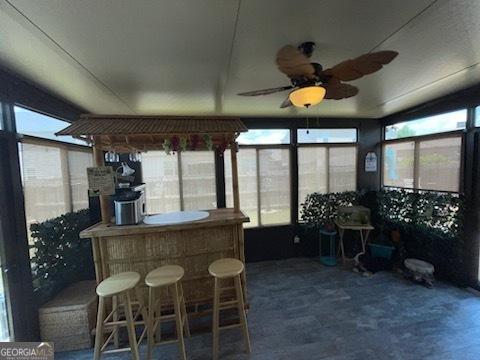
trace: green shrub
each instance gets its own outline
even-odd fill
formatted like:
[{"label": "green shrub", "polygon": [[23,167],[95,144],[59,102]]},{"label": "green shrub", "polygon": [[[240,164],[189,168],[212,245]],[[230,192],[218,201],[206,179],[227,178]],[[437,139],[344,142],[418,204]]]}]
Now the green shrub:
[{"label": "green shrub", "polygon": [[66,286],[75,282],[95,278],[91,244],[90,239],[79,239],[79,232],[92,225],[89,214],[89,210],[80,210],[80,211],[68,213],[58,217],[30,226],[33,242],[32,270],[34,291],[39,304],[46,302]]}]

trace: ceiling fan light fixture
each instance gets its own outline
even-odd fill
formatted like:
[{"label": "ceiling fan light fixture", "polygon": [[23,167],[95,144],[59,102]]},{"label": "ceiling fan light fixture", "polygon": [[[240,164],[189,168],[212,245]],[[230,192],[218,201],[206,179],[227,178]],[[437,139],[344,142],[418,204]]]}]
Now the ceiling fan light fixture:
[{"label": "ceiling fan light fixture", "polygon": [[324,98],[326,93],[326,89],[320,86],[308,86],[297,89],[293,91],[289,94],[289,98],[293,105],[300,107],[307,107],[315,105],[321,102]]}]

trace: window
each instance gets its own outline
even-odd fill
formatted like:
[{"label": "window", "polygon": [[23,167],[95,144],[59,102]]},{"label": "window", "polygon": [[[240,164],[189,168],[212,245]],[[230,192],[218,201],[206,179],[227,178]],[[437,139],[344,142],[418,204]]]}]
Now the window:
[{"label": "window", "polygon": [[18,145],[21,164],[27,226],[28,231],[31,224],[44,221],[61,215],[68,212],[88,207],[88,189],[86,168],[92,166],[93,159],[90,150],[74,150],[64,146],[38,143],[23,142]]},{"label": "window", "polygon": [[70,183],[72,210],[75,211],[88,208],[88,181],[86,169],[93,166],[93,160],[91,152],[68,150],[68,168]]},{"label": "window", "polygon": [[258,166],[259,170],[258,174],[260,186],[260,225],[269,225],[290,223],[290,169],[289,148],[286,149],[262,149],[258,150],[258,156],[259,162]]},{"label": "window", "polygon": [[459,136],[447,138],[423,141],[419,142],[419,163],[418,188],[421,189],[445,191],[459,191],[460,172],[461,162],[461,154],[462,138]]},{"label": "window", "polygon": [[[263,148],[241,148],[237,155],[238,162],[240,202],[241,208],[250,219],[250,223],[245,224],[245,227],[285,224],[290,223],[290,155],[289,148],[277,148],[273,149]],[[233,207],[233,202],[231,172],[231,155],[229,150],[224,152],[225,168],[225,179],[227,207]]]},{"label": "window", "polygon": [[480,127],[480,106],[477,106],[475,109],[475,118],[474,116],[475,122],[475,127]]},{"label": "window", "polygon": [[[240,205],[243,212],[250,218],[250,222],[244,224],[244,227],[254,227],[259,225],[258,206],[257,155],[257,150],[252,148],[242,148],[237,155],[237,161],[239,181]],[[224,152],[225,172],[225,180],[226,202],[227,207],[233,207],[232,183],[231,170],[231,155],[229,150]]]},{"label": "window", "polygon": [[467,109],[463,109],[457,111],[431,116],[415,120],[399,123],[385,127],[385,140],[399,139],[401,138],[439,133],[457,130],[462,130],[466,128],[467,114]]},{"label": "window", "polygon": [[261,130],[255,129],[257,130],[250,130],[241,134],[236,141],[241,145],[261,145],[284,144],[290,144],[290,131],[287,129],[275,129]]},{"label": "window", "polygon": [[143,154],[142,159],[142,168],[143,180],[146,184],[147,208],[147,213],[151,214],[183,210],[206,209],[216,208],[215,160],[213,151],[205,151],[185,152],[168,155],[161,151],[151,151]]},{"label": "window", "polygon": [[143,181],[146,185],[147,207],[147,213],[151,214],[158,213],[177,211],[181,210],[180,199],[179,172],[178,165],[178,155],[168,155],[164,152],[160,151],[150,151],[142,154],[142,169]]},{"label": "window", "polygon": [[462,135],[451,135],[438,138],[425,137],[417,139],[414,141],[405,141],[389,143],[385,143],[383,147],[383,185],[390,186],[421,189],[427,190],[460,192],[461,152],[462,154]]},{"label": "window", "polygon": [[329,192],[340,192],[356,190],[356,157],[357,151],[356,147],[331,147],[329,150]]},{"label": "window", "polygon": [[179,153],[181,159],[183,200],[183,210],[212,209],[216,208],[215,161],[213,151],[195,151],[193,152],[185,152]]},{"label": "window", "polygon": [[414,187],[414,152],[415,142],[401,142],[399,143],[385,144],[383,152],[383,157],[384,161],[383,172],[384,185],[390,186],[412,188]]},{"label": "window", "polygon": [[356,146],[299,146],[298,151],[298,193],[299,207],[304,202],[307,195],[316,192],[322,193],[352,191],[356,189],[356,177],[357,151]]},{"label": "window", "polygon": [[312,143],[355,143],[357,140],[357,130],[354,128],[347,128],[343,129],[298,129],[297,132],[298,144]]},{"label": "window", "polygon": [[77,144],[86,145],[84,141],[68,136],[56,136],[55,133],[67,127],[69,123],[52,117],[17,106],[14,107],[16,128],[18,133],[35,137]]}]

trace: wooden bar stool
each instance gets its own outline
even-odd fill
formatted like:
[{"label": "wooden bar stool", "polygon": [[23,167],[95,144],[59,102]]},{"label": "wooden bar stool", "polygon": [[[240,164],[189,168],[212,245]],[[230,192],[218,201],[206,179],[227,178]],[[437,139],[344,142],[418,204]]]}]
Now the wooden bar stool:
[{"label": "wooden bar stool", "polygon": [[[148,273],[145,278],[145,282],[149,288],[148,313],[148,336],[147,359],[151,359],[153,347],[162,344],[174,342],[178,342],[181,358],[185,360],[186,356],[183,332],[184,330],[186,336],[190,336],[190,334],[185,302],[181,280],[184,275],[184,270],[181,266],[175,265],[164,265]],[[156,289],[165,288],[171,292],[174,308],[174,313],[170,315],[162,315],[160,299],[155,296]],[[166,341],[161,341],[161,333],[160,329],[162,320],[170,321],[174,320],[176,324],[177,339]],[[158,335],[155,343],[155,333]]]},{"label": "wooden bar stool", "polygon": [[[99,297],[96,331],[95,337],[94,360],[100,359],[101,353],[114,353],[124,351],[130,351],[134,360],[139,360],[139,354],[138,345],[142,340],[146,332],[146,326],[138,341],[136,336],[135,325],[142,323],[136,319],[142,314],[144,322],[147,317],[147,313],[143,303],[141,295],[137,286],[140,280],[140,275],[135,272],[123,272],[104,279],[97,287],[96,292]],[[105,350],[108,345],[117,335],[120,327],[127,327],[129,342],[130,347]],[[112,299],[112,311],[105,317],[106,299]],[[137,301],[133,302],[129,294],[134,288],[136,292]],[[106,341],[104,341],[104,332],[108,328],[112,330]],[[125,320],[118,320],[120,316],[119,312],[121,307],[123,307]],[[132,309],[132,305],[138,305],[138,308],[134,314]],[[117,340],[114,344],[117,345]]]},{"label": "wooden bar stool", "polygon": [[[249,354],[251,350],[247,322],[244,305],[244,300],[240,275],[244,270],[244,265],[240,260],[232,258],[225,258],[214,261],[209,267],[208,271],[214,278],[214,293],[213,316],[213,358],[218,360],[219,336],[219,330],[237,327],[242,327],[246,349]],[[219,323],[220,311],[225,309],[236,308],[238,309],[239,317],[239,323],[220,327]],[[221,292],[232,288],[221,287],[221,280],[233,279],[235,291],[235,300],[220,302]]]}]

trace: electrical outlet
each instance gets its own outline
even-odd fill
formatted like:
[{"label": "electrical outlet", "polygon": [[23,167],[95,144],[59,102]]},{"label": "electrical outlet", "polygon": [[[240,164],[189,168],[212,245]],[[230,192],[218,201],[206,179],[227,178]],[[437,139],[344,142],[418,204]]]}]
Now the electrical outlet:
[{"label": "electrical outlet", "polygon": [[300,237],[297,235],[296,235],[293,240],[294,240],[295,245],[296,244],[300,243]]}]

